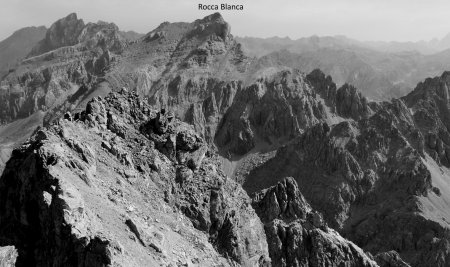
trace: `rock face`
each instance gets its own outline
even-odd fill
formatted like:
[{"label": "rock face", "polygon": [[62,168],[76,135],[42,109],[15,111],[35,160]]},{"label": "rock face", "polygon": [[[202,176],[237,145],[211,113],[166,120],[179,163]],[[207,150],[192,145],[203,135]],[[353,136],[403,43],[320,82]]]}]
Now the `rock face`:
[{"label": "rock face", "polygon": [[[269,263],[266,239],[262,224],[251,206],[249,198],[239,185],[224,176],[214,155],[205,156],[204,141],[187,125],[175,119],[167,120],[164,111],[156,112],[140,101],[135,94],[124,91],[120,94],[111,94],[105,99],[96,98],[89,103],[84,111],[73,116],[69,114],[47,129],[41,129],[26,143],[14,151],[0,180],[0,225],[1,245],[15,245],[19,252],[16,266],[111,266],[133,266],[171,264],[196,264],[203,266],[238,264],[245,266],[255,266]],[[167,143],[157,143],[161,140],[174,140],[172,152]]]},{"label": "rock face", "polygon": [[320,213],[313,211],[298,189],[297,184],[293,178],[285,178],[276,185],[257,194],[253,198],[253,206],[265,225],[265,229],[269,246],[269,251],[273,266],[379,266],[358,247],[349,241],[340,236],[337,232],[329,228]]},{"label": "rock face", "polygon": [[196,134],[192,128],[185,125],[179,125],[177,129],[175,129],[173,123],[171,122],[175,120],[172,113],[166,114],[165,110],[161,110],[157,115],[156,118],[151,119],[148,123],[142,126],[141,131],[149,137],[155,144],[155,148],[165,155],[169,158],[181,164],[184,164],[192,170],[196,170],[201,164],[202,160],[205,156],[207,147],[202,138],[197,134]]},{"label": "rock face", "polygon": [[353,85],[345,84],[338,89],[330,76],[326,76],[320,69],[316,69],[306,76],[309,82],[317,93],[324,99],[326,104],[332,112],[334,112],[344,118],[350,118],[357,120],[368,117],[373,113],[372,109],[369,105],[369,102]]},{"label": "rock face", "polygon": [[339,103],[339,105],[336,105],[336,112],[343,117],[348,118],[352,118],[356,120],[367,117],[372,113],[368,105],[367,99],[354,87],[345,83],[337,92],[336,97],[336,103]]},{"label": "rock face", "polygon": [[61,104],[62,100],[69,97],[72,94],[76,92],[78,88],[77,84],[89,84],[90,80],[82,62],[78,61],[71,61],[57,67],[43,67],[38,70],[24,73],[19,76],[11,74],[3,80],[4,86],[1,91],[0,100],[1,105],[0,112],[0,116],[3,123],[7,123],[18,119],[25,118],[39,111],[46,111]]},{"label": "rock face", "polygon": [[274,74],[272,77],[259,80],[254,84],[240,90],[236,95],[232,104],[225,115],[217,130],[215,142],[226,153],[232,153],[236,155],[243,155],[255,148],[266,146],[276,148],[291,141],[305,130],[321,122],[332,124],[347,118],[356,120],[369,117],[373,112],[366,98],[353,87],[349,85],[345,85],[338,89],[329,76],[325,77],[324,73],[319,70],[315,70],[306,76],[297,70],[286,70]]},{"label": "rock face", "polygon": [[425,149],[434,160],[450,168],[450,134],[448,130],[450,126],[450,115],[449,104],[450,98],[449,94],[450,78],[450,72],[444,72],[441,77],[430,78],[418,84],[414,91],[402,98],[413,113],[414,119],[424,137]]},{"label": "rock face", "polygon": [[258,143],[265,143],[274,146],[278,145],[291,139],[298,134],[304,129],[313,125],[327,118],[327,112],[321,101],[316,99],[314,91],[308,85],[303,75],[297,71],[283,71],[266,80],[260,80],[256,83],[239,91],[235,97],[233,103],[226,113],[217,130],[215,142],[221,148],[238,155],[243,155],[259,145]]},{"label": "rock face", "polygon": [[274,186],[257,193],[252,197],[253,201],[253,206],[263,222],[269,222],[277,219],[281,219],[289,222],[296,219],[305,219],[312,210],[310,206],[306,201],[300,192],[297,184],[292,177],[289,177],[284,179]]},{"label": "rock face", "polygon": [[[394,250],[398,251],[402,258],[414,266],[446,266],[448,259],[447,211],[445,207],[447,199],[446,194],[448,190],[446,179],[448,173],[445,151],[445,139],[448,133],[445,125],[448,121],[446,72],[442,76],[418,85],[414,92],[400,100],[390,102],[347,105],[349,107],[367,107],[367,112],[358,112],[354,114],[366,114],[360,118],[352,116],[350,112],[339,112],[340,116],[353,118],[336,124],[321,123],[309,128],[292,142],[277,151],[276,156],[249,172],[243,186],[249,193],[268,187],[286,176],[292,176],[299,183],[302,193],[313,208],[323,213],[325,219],[332,227],[364,249],[374,254]],[[358,99],[357,94],[344,94],[349,101],[336,97],[336,108],[342,103],[347,104]],[[434,240],[431,249],[427,242],[430,238]],[[324,80],[322,88],[329,88]],[[328,103],[335,103],[332,98]]]}]

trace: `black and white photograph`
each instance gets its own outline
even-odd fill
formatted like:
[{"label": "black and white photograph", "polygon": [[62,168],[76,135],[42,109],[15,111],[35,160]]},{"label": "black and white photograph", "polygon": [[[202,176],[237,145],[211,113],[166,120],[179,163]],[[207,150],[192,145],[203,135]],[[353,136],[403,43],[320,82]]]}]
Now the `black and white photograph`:
[{"label": "black and white photograph", "polygon": [[45,0],[0,0],[0,267],[374,267],[450,267],[450,0]]}]

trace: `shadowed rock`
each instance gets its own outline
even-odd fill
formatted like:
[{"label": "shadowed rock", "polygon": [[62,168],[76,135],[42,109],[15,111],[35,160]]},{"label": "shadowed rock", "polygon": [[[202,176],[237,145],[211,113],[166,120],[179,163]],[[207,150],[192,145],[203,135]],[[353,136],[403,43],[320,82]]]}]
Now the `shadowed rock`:
[{"label": "shadowed rock", "polygon": [[337,232],[332,229],[328,228],[320,213],[313,211],[298,189],[297,184],[293,178],[285,178],[276,185],[260,192],[254,196],[252,204],[265,225],[265,231],[267,236],[269,247],[269,252],[273,266],[372,266],[374,267],[378,265],[358,247],[354,244],[340,236]]}]

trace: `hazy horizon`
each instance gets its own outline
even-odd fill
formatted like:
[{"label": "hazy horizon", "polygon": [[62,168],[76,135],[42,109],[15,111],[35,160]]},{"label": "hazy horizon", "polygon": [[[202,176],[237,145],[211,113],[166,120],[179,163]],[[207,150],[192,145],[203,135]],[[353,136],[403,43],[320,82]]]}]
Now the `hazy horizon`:
[{"label": "hazy horizon", "polygon": [[286,0],[282,3],[272,0],[233,0],[227,1],[207,0],[203,1],[183,0],[135,0],[126,2],[122,0],[80,0],[73,2],[66,0],[46,0],[34,1],[20,0],[14,1],[0,0],[2,8],[0,12],[0,40],[7,38],[16,30],[30,26],[50,26],[53,22],[74,12],[86,22],[96,22],[100,20],[116,23],[122,31],[132,30],[141,33],[147,33],[164,21],[175,22],[190,22],[215,12],[198,10],[198,3],[212,4],[217,3],[244,4],[244,11],[226,11],[218,10],[229,24],[233,35],[243,37],[259,37],[266,38],[275,37],[295,39],[312,36],[332,36],[341,35],[361,41],[380,41],[415,42],[423,40],[441,39],[450,32],[450,17],[446,14],[450,7],[450,1],[438,0],[425,1],[415,0],[381,0],[377,1],[363,0]]}]

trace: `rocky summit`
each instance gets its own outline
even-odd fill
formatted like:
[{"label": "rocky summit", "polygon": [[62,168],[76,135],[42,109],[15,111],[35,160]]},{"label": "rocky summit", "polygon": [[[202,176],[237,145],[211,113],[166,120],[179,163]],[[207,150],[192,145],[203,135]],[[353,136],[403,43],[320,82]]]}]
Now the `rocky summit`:
[{"label": "rocky summit", "polygon": [[309,70],[291,62],[297,57],[285,57],[285,53],[257,58],[249,55],[231,33],[231,27],[218,12],[192,22],[162,23],[149,33],[122,32],[115,24],[106,22],[86,23],[74,13],[57,21],[38,40],[34,38],[13,57],[18,62],[1,77],[0,99],[0,266],[35,266],[341,266],[434,266],[450,266],[450,90],[450,72],[422,81],[409,94],[387,101],[373,102],[352,83],[336,84],[332,76],[319,69]]}]

